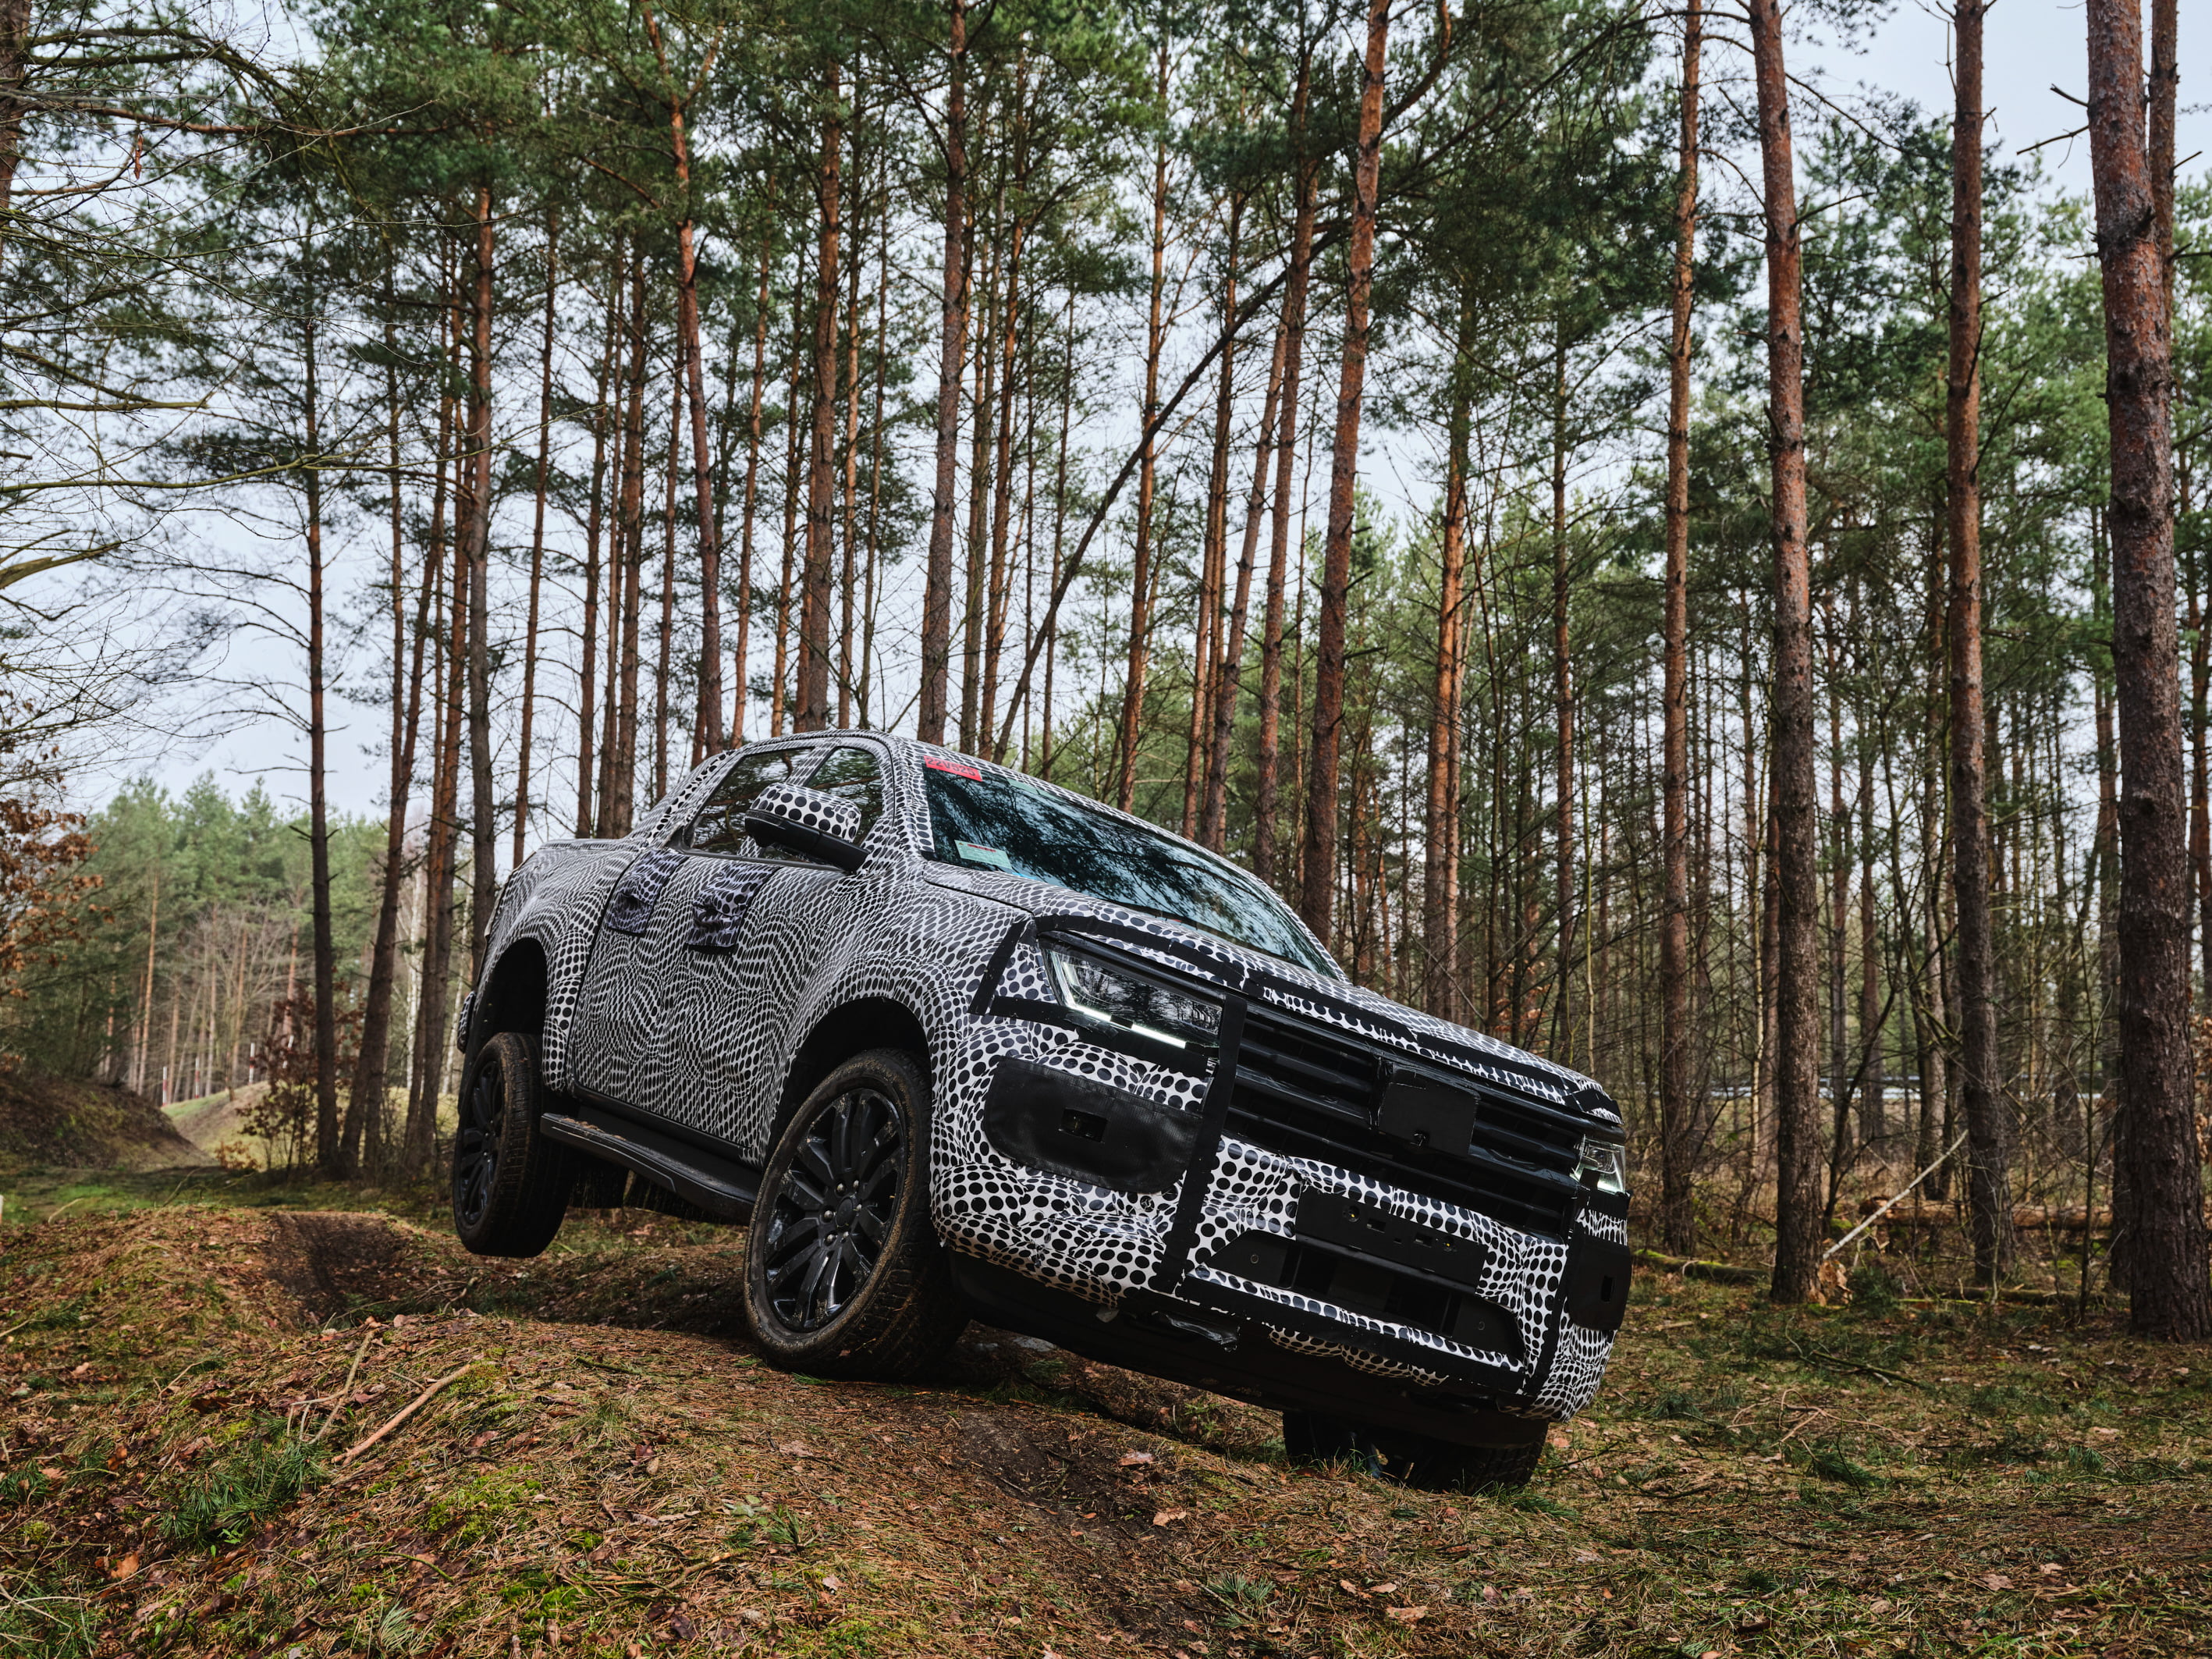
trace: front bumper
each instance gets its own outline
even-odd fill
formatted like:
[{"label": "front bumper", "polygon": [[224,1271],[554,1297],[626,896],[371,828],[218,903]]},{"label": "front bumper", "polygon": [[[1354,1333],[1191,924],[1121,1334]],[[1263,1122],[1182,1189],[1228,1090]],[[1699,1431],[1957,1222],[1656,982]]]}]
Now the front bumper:
[{"label": "front bumper", "polygon": [[[1625,1199],[1580,1187],[1572,1173],[1589,1113],[1539,1085],[1547,1074],[1498,1054],[1467,1048],[1173,939],[1086,917],[1042,917],[1013,929],[994,957],[975,999],[989,1066],[978,1115],[978,1154],[1023,1173],[1032,1188],[1020,1237],[952,1201],[943,1218],[955,1246],[1097,1304],[1217,1332],[1207,1362],[1221,1370],[1230,1351],[1258,1346],[1262,1369],[1307,1362],[1547,1419],[1571,1416],[1595,1393],[1629,1286]],[[1086,1018],[1053,998],[1040,953],[1058,939],[1221,1000],[1218,1047],[1197,1052]]]}]

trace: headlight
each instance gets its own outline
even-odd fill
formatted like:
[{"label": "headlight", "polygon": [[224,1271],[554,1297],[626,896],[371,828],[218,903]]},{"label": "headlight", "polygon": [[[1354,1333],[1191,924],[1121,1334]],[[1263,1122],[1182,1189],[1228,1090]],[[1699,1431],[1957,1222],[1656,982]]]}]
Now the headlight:
[{"label": "headlight", "polygon": [[1577,1179],[1599,1193],[1624,1195],[1628,1190],[1625,1143],[1619,1141],[1593,1137],[1584,1139],[1580,1145]]},{"label": "headlight", "polygon": [[1216,1042],[1222,1010],[1218,1003],[1121,971],[1092,957],[1048,950],[1046,953],[1061,1001],[1075,1011],[1180,1047],[1209,1047]]}]

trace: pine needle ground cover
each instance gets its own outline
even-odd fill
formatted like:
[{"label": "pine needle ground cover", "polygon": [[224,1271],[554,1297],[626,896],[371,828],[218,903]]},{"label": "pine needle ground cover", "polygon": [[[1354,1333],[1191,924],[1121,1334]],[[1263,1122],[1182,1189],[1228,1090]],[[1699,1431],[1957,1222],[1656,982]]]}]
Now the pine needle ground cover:
[{"label": "pine needle ground cover", "polygon": [[783,1655],[1201,1656],[2179,1654],[2212,1647],[2212,1355],[2130,1343],[2109,1316],[1861,1296],[1852,1307],[1779,1313],[1737,1287],[1644,1279],[1598,1408],[1558,1434],[1536,1485],[1510,1498],[1415,1493],[1351,1471],[1286,1467],[1272,1415],[975,1328],[943,1376],[912,1389],[831,1384],[768,1370],[744,1349],[730,1294],[738,1236],[627,1211],[574,1221],[550,1255],[527,1263],[475,1261],[432,1231],[390,1217],[191,1206],[63,1218],[0,1232],[0,1655]]}]

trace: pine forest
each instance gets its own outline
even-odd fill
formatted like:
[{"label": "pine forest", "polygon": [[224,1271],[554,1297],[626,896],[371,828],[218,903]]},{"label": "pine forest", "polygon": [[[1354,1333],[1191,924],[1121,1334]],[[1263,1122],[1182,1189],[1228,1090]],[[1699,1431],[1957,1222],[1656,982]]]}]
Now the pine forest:
[{"label": "pine forest", "polygon": [[[2212,173],[2178,148],[2177,0],[2087,0],[2062,52],[2089,186],[2064,188],[2048,150],[1991,137],[1983,0],[1946,0],[1954,103],[1929,108],[1811,66],[1881,20],[1865,0],[327,0],[234,12],[205,0],[0,0],[0,1040],[17,1063],[173,1103],[261,1082],[291,1087],[291,1158],[346,1180],[419,1176],[434,1164],[457,1015],[507,873],[550,840],[621,836],[702,759],[770,736],[848,726],[913,735],[1063,783],[1222,853],[1282,894],[1358,982],[1589,1073],[1629,1121],[1638,1247],[1748,1267],[1777,1302],[1806,1303],[1842,1282],[1835,1243],[1874,1213],[1914,1284],[2125,1296],[2139,1334],[2212,1337],[2203,1175],[2212,1061]],[[245,732],[253,768],[179,779]]]}]

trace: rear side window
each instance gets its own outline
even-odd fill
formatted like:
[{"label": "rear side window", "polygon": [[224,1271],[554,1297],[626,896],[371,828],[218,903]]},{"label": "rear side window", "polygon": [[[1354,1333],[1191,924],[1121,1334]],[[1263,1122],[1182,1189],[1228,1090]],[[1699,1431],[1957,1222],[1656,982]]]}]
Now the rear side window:
[{"label": "rear side window", "polygon": [[854,803],[860,810],[859,839],[865,839],[883,811],[884,784],[879,760],[873,750],[855,746],[839,748],[830,752],[807,780],[807,787]]},{"label": "rear side window", "polygon": [[803,781],[822,752],[815,748],[787,748],[750,752],[740,757],[719,783],[693,821],[688,842],[694,850],[734,854],[750,845],[742,823],[744,811],[766,787],[777,782]]}]

